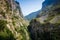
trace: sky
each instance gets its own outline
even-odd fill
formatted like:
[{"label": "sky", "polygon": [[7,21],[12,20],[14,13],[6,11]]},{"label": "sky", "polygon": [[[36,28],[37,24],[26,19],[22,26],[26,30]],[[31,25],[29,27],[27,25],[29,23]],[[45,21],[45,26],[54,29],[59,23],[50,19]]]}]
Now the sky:
[{"label": "sky", "polygon": [[33,12],[40,10],[42,7],[42,2],[45,0],[17,0],[20,4],[21,9],[24,16],[25,16]]}]

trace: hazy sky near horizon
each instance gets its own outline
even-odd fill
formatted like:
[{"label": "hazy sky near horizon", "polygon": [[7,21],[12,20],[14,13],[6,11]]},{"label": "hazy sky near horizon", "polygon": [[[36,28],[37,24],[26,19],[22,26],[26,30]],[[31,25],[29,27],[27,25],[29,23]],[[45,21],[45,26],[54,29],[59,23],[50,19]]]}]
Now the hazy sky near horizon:
[{"label": "hazy sky near horizon", "polygon": [[17,0],[20,4],[21,9],[24,16],[25,16],[33,12],[40,10],[42,6],[42,2],[45,0]]}]

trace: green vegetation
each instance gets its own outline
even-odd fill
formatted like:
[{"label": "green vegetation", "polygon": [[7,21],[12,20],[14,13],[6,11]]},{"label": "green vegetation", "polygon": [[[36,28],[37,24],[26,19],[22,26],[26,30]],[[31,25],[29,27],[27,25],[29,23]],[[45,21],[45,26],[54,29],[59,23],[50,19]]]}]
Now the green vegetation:
[{"label": "green vegetation", "polygon": [[56,16],[52,15],[48,17],[47,21],[49,21],[55,17]]},{"label": "green vegetation", "polygon": [[15,19],[19,19],[19,17],[14,15],[12,18],[12,20]]},{"label": "green vegetation", "polygon": [[20,31],[20,32],[23,38],[22,39],[22,40],[26,40],[26,34],[23,29],[21,30]]},{"label": "green vegetation", "polygon": [[[26,31],[28,35],[28,33],[26,28],[25,27],[27,26],[21,26],[20,30],[18,32],[21,34],[22,38],[21,40],[27,40]],[[30,36],[28,36],[28,37],[29,37]]]},{"label": "green vegetation", "polygon": [[28,27],[28,30],[30,34],[31,39],[34,40],[60,40],[60,23],[51,24],[51,23],[46,21],[44,22],[46,23],[42,24],[38,21],[35,19],[33,21],[32,19]]},{"label": "green vegetation", "polygon": [[15,27],[15,22],[13,21],[12,22],[12,23]]},{"label": "green vegetation", "polygon": [[1,20],[0,21],[0,30],[2,30],[6,27],[7,21]]},{"label": "green vegetation", "polygon": [[0,20],[0,40],[15,40],[14,36],[11,31],[7,28],[6,23],[7,25],[7,22],[3,20]]},{"label": "green vegetation", "polygon": [[8,11],[10,6],[8,2],[9,1],[4,1],[6,2],[7,10],[5,11]]},{"label": "green vegetation", "polygon": [[[23,23],[26,22],[22,20],[25,20],[21,17],[22,18],[18,17],[21,15],[16,15],[16,12],[17,10],[14,11],[13,9],[13,15],[11,11],[12,11],[10,2],[7,0],[1,0],[0,7],[0,13],[1,17],[0,18],[2,17],[2,19],[0,19],[0,40],[21,40],[19,39],[24,40],[28,40],[26,39],[30,36],[27,37],[28,33],[27,30],[27,26]],[[20,25],[20,29],[19,26],[19,24]],[[12,32],[13,30],[13,34]],[[13,2],[14,2],[14,1],[13,0]],[[8,2],[9,2],[9,3],[8,4]],[[14,3],[14,5],[15,5],[15,4]],[[6,17],[6,18],[5,19],[5,17]],[[21,23],[22,24],[20,24],[20,23]],[[21,27],[21,25],[22,25],[22,26]],[[23,27],[23,25],[24,25],[24,26]],[[12,28],[12,26],[13,26],[13,27]],[[11,30],[11,31],[10,32],[10,30]],[[16,34],[15,35],[15,33],[16,33]]]},{"label": "green vegetation", "polygon": [[10,30],[5,28],[3,31],[0,31],[0,40],[15,40],[14,36],[11,32]]},{"label": "green vegetation", "polygon": [[4,17],[5,17],[5,12],[2,12],[1,10],[0,14]]}]

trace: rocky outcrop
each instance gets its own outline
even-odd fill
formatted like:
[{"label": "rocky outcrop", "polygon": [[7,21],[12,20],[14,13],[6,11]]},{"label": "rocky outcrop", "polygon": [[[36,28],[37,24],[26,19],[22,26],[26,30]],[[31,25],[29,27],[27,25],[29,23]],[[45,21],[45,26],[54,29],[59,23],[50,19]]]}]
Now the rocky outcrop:
[{"label": "rocky outcrop", "polygon": [[0,39],[3,40],[29,40],[28,31],[27,33],[27,28],[28,22],[26,22],[23,18],[21,10],[19,6],[19,3],[17,2],[14,1],[16,0],[0,0],[0,29],[1,27],[0,34]]},{"label": "rocky outcrop", "polygon": [[17,11],[20,15],[22,18],[23,16],[20,6],[19,2],[15,1],[15,5],[17,6],[15,6]]}]

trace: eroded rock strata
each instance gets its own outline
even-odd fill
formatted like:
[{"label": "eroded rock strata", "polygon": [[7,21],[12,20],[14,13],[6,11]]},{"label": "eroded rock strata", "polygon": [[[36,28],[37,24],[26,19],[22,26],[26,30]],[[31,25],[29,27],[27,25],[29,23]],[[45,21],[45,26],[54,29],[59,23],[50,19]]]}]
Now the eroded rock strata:
[{"label": "eroded rock strata", "polygon": [[27,28],[28,22],[25,21],[23,17],[23,15],[21,11],[21,9],[19,5],[19,3],[14,0],[0,0],[0,40],[29,40],[28,31],[27,33]]}]

